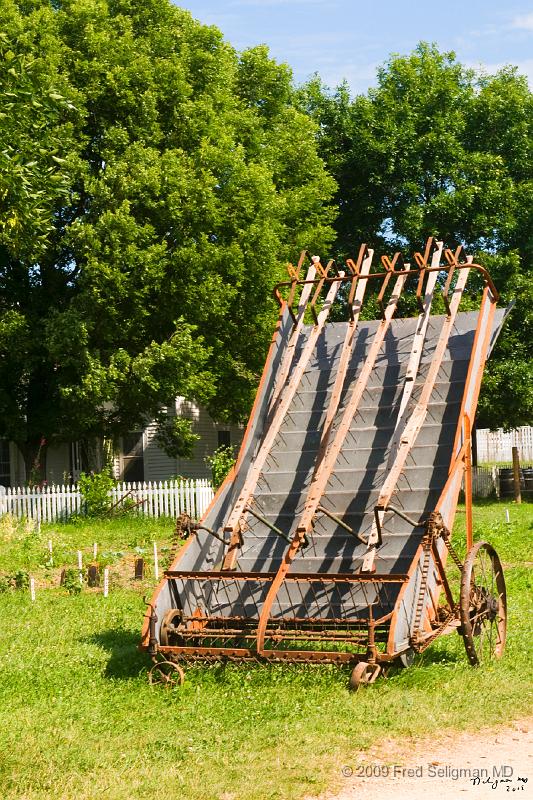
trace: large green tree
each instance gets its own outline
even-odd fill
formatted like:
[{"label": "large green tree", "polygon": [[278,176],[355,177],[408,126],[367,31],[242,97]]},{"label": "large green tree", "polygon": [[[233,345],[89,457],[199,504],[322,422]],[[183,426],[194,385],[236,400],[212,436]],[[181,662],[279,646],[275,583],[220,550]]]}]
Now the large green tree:
[{"label": "large green tree", "polygon": [[282,263],[302,247],[323,250],[332,239],[330,199],[336,186],[318,156],[313,122],[296,106],[289,68],[272,61],[262,46],[238,55],[216,28],[202,26],[167,0],[4,0],[0,10],[0,435],[16,441],[31,466],[41,443],[103,435],[112,436],[131,429],[178,394],[206,403],[216,416],[236,419],[247,413],[264,355],[275,308],[269,298],[272,284],[282,276]]},{"label": "large green tree", "polygon": [[331,92],[316,77],[301,89],[302,106],[317,120],[319,149],[338,185],[337,255],[353,255],[362,240],[385,249],[419,250],[428,236],[435,235],[451,246],[462,243],[489,267],[504,302],[517,301],[487,371],[480,400],[479,425],[512,427],[533,422],[533,96],[524,77],[508,66],[493,76],[482,76],[458,63],[453,53],[442,53],[435,47],[421,43],[409,56],[392,56],[378,72],[376,87],[352,99],[346,84]]}]

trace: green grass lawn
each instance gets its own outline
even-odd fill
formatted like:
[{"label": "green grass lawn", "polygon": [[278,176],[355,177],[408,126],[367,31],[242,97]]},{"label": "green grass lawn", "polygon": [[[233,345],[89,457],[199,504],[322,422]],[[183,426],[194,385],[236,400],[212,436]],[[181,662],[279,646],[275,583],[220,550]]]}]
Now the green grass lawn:
[{"label": "green grass lawn", "polygon": [[[475,508],[475,539],[484,538],[496,546],[506,567],[509,599],[509,634],[506,655],[501,661],[474,670],[467,663],[462,640],[456,635],[441,638],[407,670],[398,670],[355,694],[346,690],[350,670],[337,667],[232,665],[188,668],[183,688],[150,687],[147,682],[148,657],[136,650],[144,609],[142,594],[147,588],[128,581],[113,590],[107,599],[93,591],[71,597],[59,588],[41,589],[32,604],[27,591],[11,590],[0,594],[2,625],[0,656],[0,791],[2,798],[111,798],[185,798],[192,800],[247,800],[269,798],[298,798],[319,793],[340,779],[340,765],[354,763],[356,752],[385,737],[422,734],[438,729],[470,729],[503,723],[531,712],[531,630],[529,626],[532,504],[488,503]],[[154,537],[167,545],[173,522],[141,519],[44,527],[40,534],[0,527],[1,571],[32,568],[45,582],[46,567],[39,563],[48,538],[52,537],[67,555],[83,546],[88,552],[94,540],[113,552],[148,546]],[[458,514],[457,537],[464,528],[464,514]],[[505,507],[510,509],[511,525],[505,522]]]}]

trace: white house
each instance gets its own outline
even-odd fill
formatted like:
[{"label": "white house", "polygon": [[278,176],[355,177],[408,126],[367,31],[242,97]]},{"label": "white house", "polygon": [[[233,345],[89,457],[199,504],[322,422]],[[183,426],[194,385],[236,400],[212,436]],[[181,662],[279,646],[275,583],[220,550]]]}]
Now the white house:
[{"label": "white house", "polygon": [[[176,413],[193,420],[193,429],[200,437],[194,448],[193,459],[170,458],[155,443],[156,426],[152,421],[142,430],[134,430],[121,438],[120,446],[113,459],[114,474],[117,479],[128,481],[159,481],[178,475],[189,478],[210,478],[211,472],[206,460],[220,445],[240,445],[244,430],[241,426],[215,422],[204,409],[182,398],[176,398]],[[64,483],[77,479],[82,469],[81,449],[78,441],[49,447],[47,451],[46,476],[48,483]],[[22,486],[26,480],[24,460],[15,443],[0,439],[0,486]]]}]

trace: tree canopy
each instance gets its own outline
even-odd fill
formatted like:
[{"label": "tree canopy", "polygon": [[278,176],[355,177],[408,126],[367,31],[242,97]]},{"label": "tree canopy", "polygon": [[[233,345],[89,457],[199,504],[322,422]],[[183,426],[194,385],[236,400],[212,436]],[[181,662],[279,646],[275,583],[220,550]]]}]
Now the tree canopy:
[{"label": "tree canopy", "polygon": [[533,160],[533,96],[524,77],[508,66],[492,76],[482,76],[458,63],[453,53],[442,53],[434,46],[421,44],[409,56],[392,56],[378,72],[377,87],[352,99],[346,84],[330,92],[316,76],[301,91],[301,104],[319,124],[319,151],[339,185],[336,197],[338,208],[336,251],[340,258],[353,254],[362,240],[388,250],[397,248],[409,252],[421,248],[427,236],[436,235],[451,247],[461,243],[489,268],[504,302],[517,302],[488,366],[480,398],[479,425],[512,427],[533,422]]},{"label": "tree canopy", "polygon": [[0,12],[0,435],[16,441],[30,465],[41,443],[99,435],[112,436],[134,428],[178,394],[205,403],[218,418],[240,418],[248,411],[276,312],[269,296],[286,260],[304,246],[323,251],[332,240],[333,207],[329,203],[336,186],[318,155],[313,122],[295,103],[290,69],[271,60],[263,46],[237,54],[216,28],[203,26],[167,0],[4,0]]}]

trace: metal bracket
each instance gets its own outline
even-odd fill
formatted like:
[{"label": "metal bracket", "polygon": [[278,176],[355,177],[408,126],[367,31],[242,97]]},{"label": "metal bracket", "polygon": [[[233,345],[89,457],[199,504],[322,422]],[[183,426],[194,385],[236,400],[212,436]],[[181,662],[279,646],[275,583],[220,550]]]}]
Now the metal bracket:
[{"label": "metal bracket", "polygon": [[385,319],[385,313],[386,309],[384,299],[386,289],[395,270],[396,263],[399,262],[401,270],[406,267],[401,252],[396,252],[391,260],[388,256],[385,255],[380,258],[386,271],[380,291],[377,298],[377,302],[381,311],[382,319]]},{"label": "metal bracket", "polygon": [[[406,521],[415,528],[419,527],[423,529],[426,525],[426,520],[418,522],[415,521],[408,516],[402,511],[391,504],[389,504],[385,507],[381,506],[374,506],[374,513],[377,531],[378,535],[377,546],[381,546],[382,542],[382,527],[379,515],[380,513],[393,512]],[[367,539],[364,544],[368,544]]]},{"label": "metal bracket", "polygon": [[219,541],[226,547],[228,547],[230,543],[210,528],[204,525],[197,524],[193,523],[190,529],[194,532],[201,530],[208,532],[212,536]]},{"label": "metal bracket", "polygon": [[158,619],[155,609],[152,603],[147,600],[145,596],[142,601],[150,608],[149,627],[149,635],[148,652],[150,656],[154,657],[158,651],[158,640],[157,640],[155,627]]},{"label": "metal bracket", "polygon": [[320,512],[327,516],[335,522],[341,527],[353,536],[361,541],[363,544],[367,543],[365,539],[360,534],[355,532],[350,526],[337,516],[324,507],[319,505],[315,511]]},{"label": "metal bracket", "polygon": [[275,533],[289,543],[293,542],[292,541],[291,537],[290,537],[274,525],[268,521],[265,517],[258,513],[249,506],[245,506],[243,511],[252,515],[259,521],[264,524],[268,527]]}]

